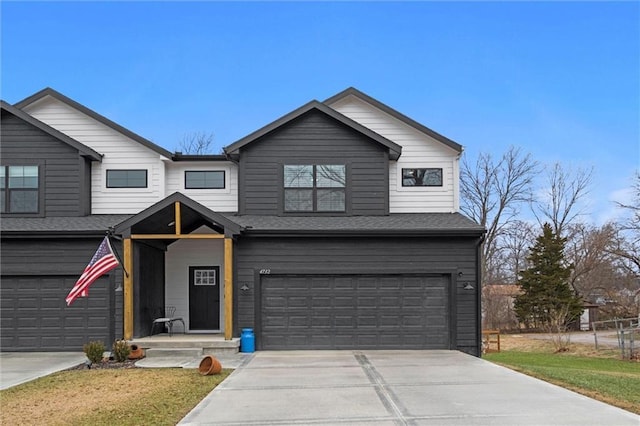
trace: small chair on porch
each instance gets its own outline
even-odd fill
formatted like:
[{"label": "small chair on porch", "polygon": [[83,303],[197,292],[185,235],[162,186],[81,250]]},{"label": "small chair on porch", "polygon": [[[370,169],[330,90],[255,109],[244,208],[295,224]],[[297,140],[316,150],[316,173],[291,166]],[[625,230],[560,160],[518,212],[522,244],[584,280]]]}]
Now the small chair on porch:
[{"label": "small chair on porch", "polygon": [[152,327],[150,334],[153,335],[154,328],[157,324],[161,324],[167,327],[169,332],[169,336],[172,336],[172,331],[174,322],[178,322],[182,323],[183,329],[183,333],[186,332],[186,329],[184,321],[182,317],[176,317],[175,314],[176,308],[173,306],[166,306],[163,312],[160,308],[160,314],[161,316],[153,320]]}]

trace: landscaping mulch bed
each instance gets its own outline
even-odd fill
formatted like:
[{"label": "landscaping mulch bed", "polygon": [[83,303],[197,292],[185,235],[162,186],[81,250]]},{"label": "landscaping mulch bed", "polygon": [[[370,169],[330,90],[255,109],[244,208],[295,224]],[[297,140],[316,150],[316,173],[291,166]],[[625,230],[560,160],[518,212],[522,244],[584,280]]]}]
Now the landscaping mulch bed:
[{"label": "landscaping mulch bed", "polygon": [[90,363],[88,362],[79,364],[76,366],[70,368],[67,370],[87,370],[91,369],[95,370],[102,369],[124,369],[139,368],[134,364],[139,360],[137,359],[135,360],[127,360],[123,362],[118,362],[114,360],[104,360],[98,363]]}]

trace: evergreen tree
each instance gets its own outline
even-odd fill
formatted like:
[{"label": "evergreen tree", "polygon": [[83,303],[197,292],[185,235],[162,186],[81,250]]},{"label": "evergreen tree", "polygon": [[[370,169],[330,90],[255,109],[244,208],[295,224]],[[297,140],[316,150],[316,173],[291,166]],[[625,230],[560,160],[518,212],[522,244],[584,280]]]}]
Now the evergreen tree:
[{"label": "evergreen tree", "polygon": [[550,224],[544,223],[542,235],[538,237],[527,258],[530,267],[521,272],[519,282],[523,293],[515,298],[514,309],[517,316],[527,327],[546,327],[553,319],[557,319],[559,315],[564,315],[567,321],[573,320],[581,314],[583,307],[580,299],[573,291],[569,284],[569,279],[573,265],[565,265],[564,250],[566,239],[559,236],[554,233]]}]

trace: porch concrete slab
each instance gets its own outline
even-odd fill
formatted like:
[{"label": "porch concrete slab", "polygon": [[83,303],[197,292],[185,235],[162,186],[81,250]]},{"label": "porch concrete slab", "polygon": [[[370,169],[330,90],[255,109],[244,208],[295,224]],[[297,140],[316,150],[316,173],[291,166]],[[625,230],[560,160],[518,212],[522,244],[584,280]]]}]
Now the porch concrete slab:
[{"label": "porch concrete slab", "polygon": [[2,390],[60,371],[74,367],[87,361],[87,359],[84,353],[70,352],[0,352],[0,388]]},{"label": "porch concrete slab", "polygon": [[291,352],[257,352],[249,362],[236,370],[181,421],[182,425],[214,424],[224,426],[255,425],[346,424],[386,425],[391,424],[438,425],[586,425],[607,424],[640,426],[640,416],[594,400],[564,389],[456,351],[295,351]]}]

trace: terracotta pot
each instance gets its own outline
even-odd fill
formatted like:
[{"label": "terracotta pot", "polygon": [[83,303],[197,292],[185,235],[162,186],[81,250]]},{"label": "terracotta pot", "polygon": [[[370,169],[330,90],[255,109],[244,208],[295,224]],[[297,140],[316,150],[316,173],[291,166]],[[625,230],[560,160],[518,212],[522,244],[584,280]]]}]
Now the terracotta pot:
[{"label": "terracotta pot", "polygon": [[199,367],[199,371],[201,375],[206,375],[219,374],[222,369],[221,363],[214,357],[210,355],[206,355],[201,361]]},{"label": "terracotta pot", "polygon": [[128,359],[132,360],[139,359],[143,357],[144,357],[144,353],[143,349],[134,344],[135,345],[131,345],[130,349],[131,349],[129,356],[128,354]]}]

